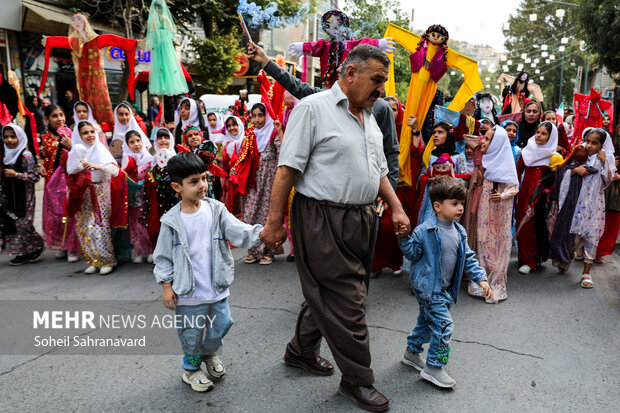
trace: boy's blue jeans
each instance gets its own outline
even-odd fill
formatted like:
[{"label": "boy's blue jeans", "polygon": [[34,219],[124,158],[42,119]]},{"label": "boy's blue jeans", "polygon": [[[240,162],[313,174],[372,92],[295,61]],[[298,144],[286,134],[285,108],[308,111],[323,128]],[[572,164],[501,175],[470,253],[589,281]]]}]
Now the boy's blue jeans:
[{"label": "boy's blue jeans", "polygon": [[177,329],[184,355],[182,359],[182,365],[183,369],[192,371],[198,370],[205,356],[215,353],[223,343],[223,338],[228,332],[234,322],[231,317],[228,302],[228,297],[218,302],[209,304],[191,305],[177,305],[176,310],[177,317],[182,317],[179,323],[183,323],[183,326]]},{"label": "boy's blue jeans", "polygon": [[423,300],[418,297],[419,307],[419,315],[416,324],[411,333],[407,338],[408,350],[415,353],[422,353],[423,349],[422,345],[430,342],[426,363],[428,366],[443,366],[447,364],[450,352],[449,346],[453,327],[453,321],[450,313],[450,309],[452,304],[452,298],[448,293],[443,292],[434,296],[429,300]]}]

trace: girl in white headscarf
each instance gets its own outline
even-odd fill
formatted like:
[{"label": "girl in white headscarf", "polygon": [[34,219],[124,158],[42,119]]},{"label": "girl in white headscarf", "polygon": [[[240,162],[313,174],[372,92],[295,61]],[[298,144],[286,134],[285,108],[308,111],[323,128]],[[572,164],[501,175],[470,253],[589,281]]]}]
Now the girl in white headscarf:
[{"label": "girl in white headscarf", "polygon": [[[557,128],[550,122],[543,122],[535,129],[535,135],[529,138],[527,145],[522,151],[517,167],[518,176],[523,176],[516,206],[516,222],[521,223],[530,206],[529,201],[540,180],[550,172],[550,164],[552,156],[562,158],[557,152],[558,142],[558,135]],[[524,224],[517,237],[519,248],[519,273],[528,274],[532,271],[536,271],[541,262],[547,259],[548,251],[548,235],[545,223],[546,213],[545,202],[539,201],[536,206],[535,216]]]},{"label": "girl in white headscarf", "polygon": [[225,129],[224,122],[222,118],[218,113],[211,111],[206,113],[206,119],[207,123],[206,125],[209,131],[209,136],[210,140],[217,144],[222,144],[226,139]]},{"label": "girl in white headscarf", "polygon": [[15,257],[8,264],[13,265],[19,265],[38,260],[44,249],[44,240],[36,231],[33,225],[35,206],[35,184],[39,179],[36,162],[33,156],[27,149],[28,141],[27,135],[22,128],[10,122],[2,128],[3,152],[5,156],[2,160],[4,184],[2,188],[6,202],[5,206],[0,203],[0,220],[3,224],[2,233],[7,253]]},{"label": "girl in white headscarf", "polygon": [[[257,150],[260,154],[258,170],[256,172],[256,185],[249,188],[243,211],[243,221],[251,225],[258,224],[266,225],[267,210],[264,206],[269,204],[271,190],[275,176],[283,128],[279,121],[274,121],[269,115],[264,104],[256,102],[251,109],[251,115],[253,130],[256,140]],[[249,249],[245,259],[246,264],[260,260],[260,264],[267,265],[273,262],[275,255],[284,253],[282,246],[272,250],[262,243],[260,246]]]},{"label": "girl in white headscarf", "polygon": [[175,146],[183,143],[182,134],[186,127],[186,126],[191,124],[199,126],[204,135],[205,139],[208,139],[208,134],[209,132],[204,123],[204,119],[196,101],[189,98],[184,98],[178,105],[174,115],[175,126],[175,130],[174,134],[175,138]]},{"label": "girl in white headscarf", "polygon": [[80,100],[74,104],[73,111],[73,119],[76,121],[72,128],[73,130],[71,138],[73,143],[80,143],[81,141],[77,128],[77,124],[81,121],[88,121],[94,126],[100,141],[107,149],[108,147],[107,139],[100,126],[97,122],[93,116],[92,110],[88,104],[84,101]]},{"label": "girl in white headscarf", "polygon": [[136,195],[129,198],[128,219],[131,241],[134,248],[134,255],[133,262],[137,264],[143,263],[146,260],[152,263],[152,258],[153,246],[150,241],[150,237],[146,228],[139,219],[143,214],[144,203],[143,202],[143,190],[144,180],[147,174],[154,164],[154,159],[146,149],[142,138],[139,132],[131,129],[126,135],[125,141],[123,144],[123,161],[122,168],[133,182],[129,182],[130,192],[136,191]]},{"label": "girl in white headscarf", "polygon": [[[134,130],[138,132],[142,138],[145,147],[148,151],[152,146],[152,145],[148,138],[142,130],[134,117],[130,104],[126,102],[123,102],[116,107],[114,111],[114,130],[110,146],[116,141],[125,142],[125,136],[127,132]],[[119,162],[122,157],[118,156],[117,162]]]},{"label": "girl in white headscarf", "polygon": [[249,187],[254,184],[258,165],[258,153],[256,150],[256,140],[253,134],[246,137],[246,133],[243,123],[238,117],[230,115],[225,119],[226,135],[226,140],[223,146],[223,168],[228,175],[223,189],[223,196],[224,202],[229,211],[237,216],[241,211],[239,197],[247,195]]},{"label": "girl in white headscarf", "polygon": [[[498,125],[487,131],[480,144],[480,148],[482,153],[483,181],[481,196],[479,201],[477,215],[477,249],[480,265],[486,270],[488,282],[493,290],[493,298],[487,303],[496,303],[507,298],[506,285],[506,277],[510,256],[512,235],[511,231],[512,221],[513,199],[518,192],[518,179],[511,145],[506,130]],[[484,297],[484,293],[478,285],[470,281],[468,288],[468,293],[475,296]]]},{"label": "girl in white headscarf", "polygon": [[117,263],[111,238],[112,195],[110,182],[112,177],[118,176],[119,171],[116,161],[110,153],[98,139],[94,125],[86,121],[79,121],[76,127],[80,135],[81,143],[73,145],[67,161],[67,172],[75,177],[68,179],[70,192],[67,207],[67,214],[71,216],[77,213],[77,231],[84,257],[89,266],[84,273],[92,274],[98,271],[102,276],[112,272]]},{"label": "girl in white headscarf", "polygon": [[611,183],[616,171],[613,143],[609,134],[600,127],[587,132],[583,141],[588,157],[587,166],[596,169],[600,172],[592,175],[588,173],[585,165],[575,168],[572,173],[581,175],[583,180],[577,203],[571,224],[570,233],[576,235],[575,242],[576,259],[583,259],[584,265],[581,282],[582,288],[592,288],[593,284],[590,272],[591,266],[595,258],[599,241],[604,231],[605,223],[605,197],[604,190]]}]

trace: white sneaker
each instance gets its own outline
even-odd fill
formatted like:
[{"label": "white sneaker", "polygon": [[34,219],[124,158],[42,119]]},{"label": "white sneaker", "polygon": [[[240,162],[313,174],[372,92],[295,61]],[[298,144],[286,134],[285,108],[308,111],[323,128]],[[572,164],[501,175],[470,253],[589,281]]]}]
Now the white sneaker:
[{"label": "white sneaker", "polygon": [[140,256],[137,256],[132,259],[132,262],[136,264],[140,264],[144,262],[144,258]]},{"label": "white sneaker", "polygon": [[225,368],[223,364],[220,360],[216,353],[213,354],[206,357],[205,362],[208,372],[212,377],[219,378],[226,374]]},{"label": "white sneaker", "polygon": [[153,255],[154,254],[149,254],[146,260],[147,260],[148,263],[152,264],[154,262]]},{"label": "white sneaker", "polygon": [[532,268],[526,265],[522,265],[524,266],[519,267],[518,271],[522,274],[530,274],[532,270]]},{"label": "white sneaker", "polygon": [[104,266],[99,270],[100,275],[106,275],[110,273],[114,270],[114,267],[112,266]]},{"label": "white sneaker", "polygon": [[79,261],[80,257],[79,258],[79,254],[72,253],[68,253],[67,256],[67,261],[70,262],[70,263]]},{"label": "white sneaker", "polygon": [[203,371],[199,369],[195,371],[184,371],[182,378],[183,382],[190,385],[193,390],[199,392],[205,392],[211,390],[214,386],[212,381],[205,375]]},{"label": "white sneaker", "polygon": [[57,259],[62,259],[66,257],[67,255],[67,251],[63,250],[58,250],[57,252],[56,250],[55,257]]},{"label": "white sneaker", "polygon": [[456,386],[456,381],[448,375],[445,371],[443,367],[426,366],[420,373],[421,378],[426,380],[441,388],[450,388]]},{"label": "white sneaker", "polygon": [[93,274],[97,272],[98,271],[97,267],[91,265],[86,269],[85,269],[84,273],[89,274]]}]

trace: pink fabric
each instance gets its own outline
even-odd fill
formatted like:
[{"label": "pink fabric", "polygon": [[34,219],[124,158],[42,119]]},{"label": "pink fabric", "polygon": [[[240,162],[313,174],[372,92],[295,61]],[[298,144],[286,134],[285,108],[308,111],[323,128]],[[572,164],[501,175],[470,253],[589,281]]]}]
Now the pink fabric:
[{"label": "pink fabric", "polygon": [[[326,71],[329,66],[329,52],[331,44],[330,40],[321,39],[316,42],[303,42],[303,51],[304,55],[319,57],[321,65],[321,78],[324,76]],[[343,63],[349,52],[355,47],[361,44],[369,44],[379,48],[379,39],[374,39],[365,38],[361,39],[345,40],[345,49],[342,58]]]},{"label": "pink fabric", "polygon": [[[76,233],[76,223],[75,218],[69,218],[66,225],[62,222],[67,196],[67,187],[64,167],[58,167],[51,177],[44,189],[42,223],[45,241],[47,248],[53,250],[66,250],[66,251],[79,254],[81,251],[79,240]],[[64,246],[63,243],[63,235],[64,237]]]},{"label": "pink fabric", "polygon": [[[433,57],[428,67],[431,79],[438,83],[440,80],[447,71],[447,66],[444,60],[444,53],[443,48],[439,47]],[[410,56],[411,69],[413,73],[417,73],[424,65],[426,61],[426,57],[428,49],[426,43],[422,47]]]}]

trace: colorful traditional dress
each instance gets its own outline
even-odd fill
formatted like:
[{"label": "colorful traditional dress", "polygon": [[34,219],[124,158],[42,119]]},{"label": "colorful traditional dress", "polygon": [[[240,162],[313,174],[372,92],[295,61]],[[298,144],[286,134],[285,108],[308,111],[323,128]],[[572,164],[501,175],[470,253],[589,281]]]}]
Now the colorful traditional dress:
[{"label": "colorful traditional dress", "polygon": [[0,225],[1,233],[4,238],[4,245],[10,255],[20,256],[32,254],[41,251],[44,246],[43,238],[38,234],[33,225],[35,206],[35,183],[39,181],[39,176],[36,163],[33,156],[27,149],[28,139],[23,129],[16,125],[10,123],[2,129],[11,128],[18,138],[17,148],[9,149],[4,144],[4,151],[3,168],[15,170],[19,174],[14,178],[3,177],[2,188],[6,202],[5,208],[0,208]]},{"label": "colorful traditional dress", "polygon": [[71,137],[72,131],[68,128],[63,126],[57,130],[50,129],[42,138],[41,152],[43,165],[46,172],[43,202],[42,225],[47,248],[53,250],[65,250],[69,252],[79,254],[81,250],[79,240],[76,234],[74,218],[64,218],[64,211],[67,198],[66,165],[68,150],[60,143],[61,135]]},{"label": "colorful traditional dress", "polygon": [[[488,282],[493,291],[493,298],[491,302],[496,302],[507,298],[506,286],[507,272],[510,256],[512,234],[511,230],[512,222],[513,199],[518,191],[518,179],[512,150],[506,131],[502,128],[496,125],[494,135],[487,151],[482,157],[482,165],[484,169],[484,180],[477,212],[477,250],[480,266],[485,269]],[[475,296],[484,296],[483,290],[475,283],[470,281],[468,287],[468,293]],[[490,196],[493,192],[501,195],[501,201],[497,203],[491,201]]]},{"label": "colorful traditional dress", "polygon": [[[273,120],[266,114],[266,122],[262,129],[250,129],[249,132],[255,134],[257,143],[257,148],[260,154],[258,170],[256,172],[256,185],[249,189],[244,203],[243,216],[242,221],[250,225],[259,224],[265,225],[267,220],[271,191],[277,168],[278,158],[281,141],[278,133],[273,126]],[[248,254],[260,258],[284,253],[282,245],[274,250],[267,248],[262,242],[261,245],[248,250]]]},{"label": "colorful traditional dress", "polygon": [[[119,204],[114,202],[113,197],[111,186],[111,178],[119,175],[119,169],[111,154],[97,139],[93,145],[89,145],[81,143],[75,144],[70,153],[67,163],[67,171],[71,174],[69,182],[70,191],[70,201],[67,206],[67,216],[77,212],[77,227],[84,257],[88,264],[97,268],[108,266],[115,266],[117,262],[111,236],[111,228],[113,224],[113,204]],[[98,165],[102,168],[100,169],[85,170],[81,163],[85,161]],[[115,219],[119,219],[121,214],[114,211]]]}]

